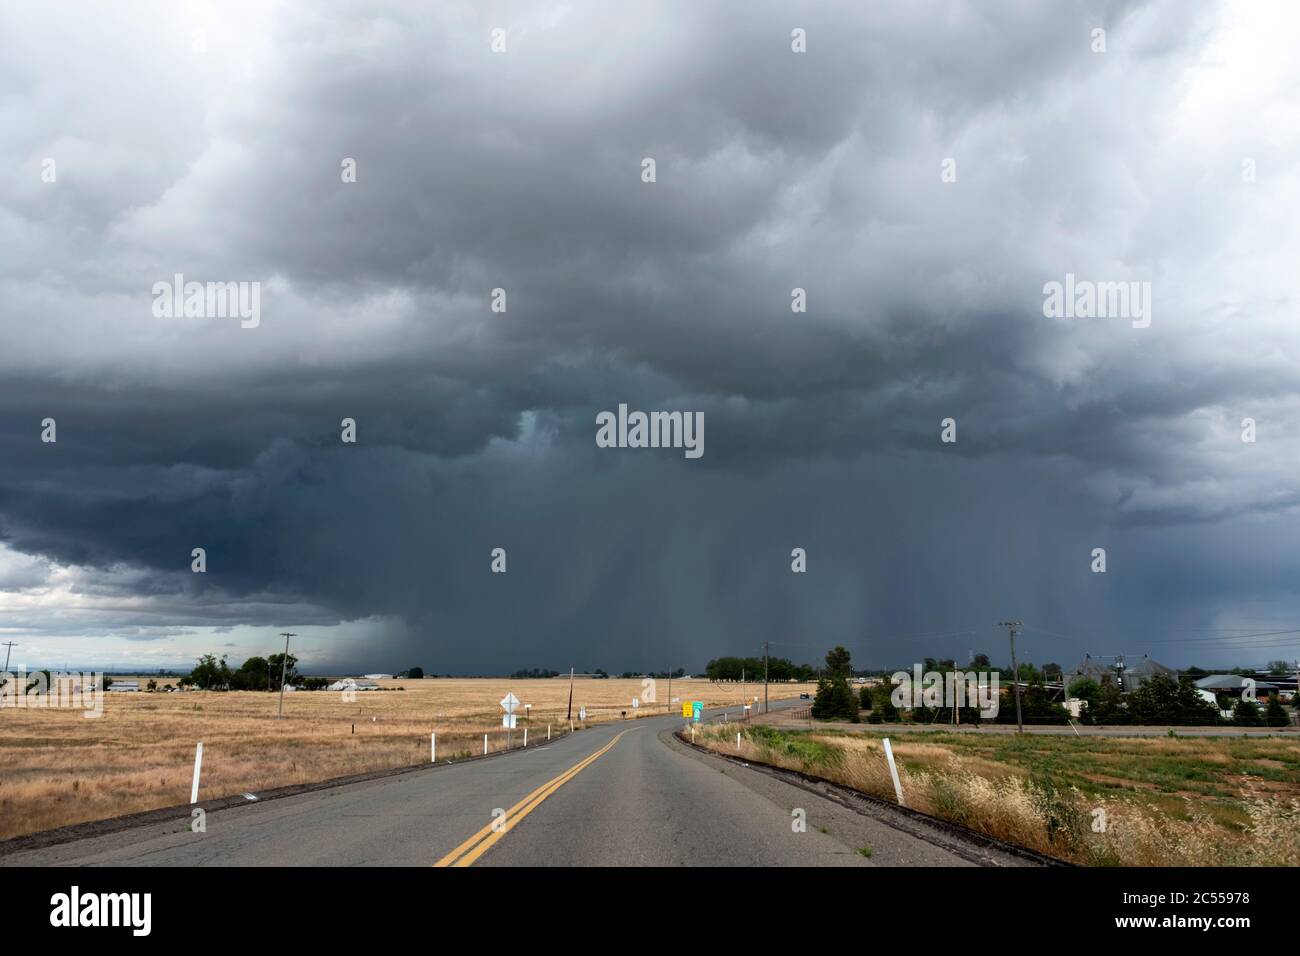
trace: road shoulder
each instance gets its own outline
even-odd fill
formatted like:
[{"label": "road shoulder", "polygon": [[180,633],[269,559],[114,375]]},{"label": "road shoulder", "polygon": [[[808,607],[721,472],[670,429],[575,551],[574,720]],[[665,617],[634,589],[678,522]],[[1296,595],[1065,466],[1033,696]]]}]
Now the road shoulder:
[{"label": "road shoulder", "polygon": [[713,766],[739,784],[790,810],[800,807],[806,810],[808,827],[826,827],[829,834],[854,847],[872,846],[872,862],[881,865],[963,865],[1005,867],[1066,866],[1059,861],[998,841],[968,829],[934,819],[857,792],[837,784],[800,773],[720,755],[679,739],[673,729],[659,733],[660,742],[685,759],[694,759]]}]

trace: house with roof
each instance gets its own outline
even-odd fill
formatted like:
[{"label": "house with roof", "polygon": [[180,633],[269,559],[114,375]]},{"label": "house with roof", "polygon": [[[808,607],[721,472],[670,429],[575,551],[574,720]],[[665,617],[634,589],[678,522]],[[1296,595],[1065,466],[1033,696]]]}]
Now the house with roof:
[{"label": "house with roof", "polygon": [[1270,694],[1277,692],[1278,688],[1275,684],[1240,675],[1228,674],[1215,674],[1196,680],[1196,689],[1208,692],[1215,697],[1226,696],[1241,697],[1243,691],[1253,686],[1254,697],[1257,701],[1266,703]]}]

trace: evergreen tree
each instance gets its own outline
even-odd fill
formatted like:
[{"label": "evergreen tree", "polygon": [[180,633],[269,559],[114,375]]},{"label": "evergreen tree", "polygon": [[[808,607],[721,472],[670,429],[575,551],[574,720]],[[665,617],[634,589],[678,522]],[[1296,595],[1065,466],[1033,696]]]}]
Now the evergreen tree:
[{"label": "evergreen tree", "polygon": [[1277,694],[1273,692],[1269,697],[1264,719],[1266,724],[1271,727],[1283,727],[1291,725],[1290,716],[1282,705]]}]

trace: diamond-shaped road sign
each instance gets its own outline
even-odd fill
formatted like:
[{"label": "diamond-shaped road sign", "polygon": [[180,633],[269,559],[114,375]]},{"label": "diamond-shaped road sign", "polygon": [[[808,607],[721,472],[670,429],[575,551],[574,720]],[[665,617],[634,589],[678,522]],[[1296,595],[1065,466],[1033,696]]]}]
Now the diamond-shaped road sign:
[{"label": "diamond-shaped road sign", "polygon": [[520,702],[516,696],[512,693],[508,693],[500,702],[500,706],[504,709],[507,714],[513,714]]}]

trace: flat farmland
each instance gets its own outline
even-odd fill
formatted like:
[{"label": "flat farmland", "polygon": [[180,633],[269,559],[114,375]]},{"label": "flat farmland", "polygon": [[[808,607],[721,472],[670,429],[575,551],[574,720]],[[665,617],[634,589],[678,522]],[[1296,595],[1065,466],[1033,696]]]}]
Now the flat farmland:
[{"label": "flat farmland", "polygon": [[[339,691],[285,693],[285,720],[276,720],[278,695],[263,692],[107,693],[100,718],[87,718],[77,709],[0,708],[0,839],[56,827],[184,803],[189,801],[196,742],[205,743],[199,801],[429,762],[431,733],[437,732],[439,761],[482,753],[484,732],[493,751],[508,746],[498,702],[510,691],[531,708],[530,720],[521,704],[513,745],[519,747],[527,725],[531,742],[545,739],[549,723],[553,733],[567,732],[568,680],[427,679],[378,681],[380,690],[357,692],[350,701]],[[680,704],[669,706],[667,680],[656,683],[656,702],[631,708],[632,699],[644,693],[641,680],[581,680],[574,683],[573,714],[585,706],[589,723],[680,713]],[[705,680],[672,681],[672,696],[713,707],[735,705],[762,693],[762,685],[714,684]],[[773,684],[768,692],[774,701],[814,690],[813,684]]]}]

